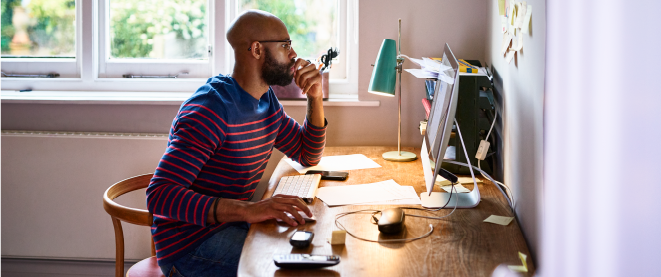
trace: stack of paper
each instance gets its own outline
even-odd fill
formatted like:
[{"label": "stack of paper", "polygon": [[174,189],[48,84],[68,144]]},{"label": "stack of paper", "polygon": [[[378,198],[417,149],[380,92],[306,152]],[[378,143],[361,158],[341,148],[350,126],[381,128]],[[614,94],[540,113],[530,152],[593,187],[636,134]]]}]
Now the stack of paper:
[{"label": "stack of paper", "polygon": [[317,190],[317,197],[329,206],[350,205],[387,205],[422,204],[413,187],[409,186],[401,186],[393,180],[388,180],[380,182],[367,184],[329,187],[322,187]]},{"label": "stack of paper", "polygon": [[411,58],[405,55],[402,55],[421,67],[421,69],[403,69],[418,78],[422,78],[426,79],[428,78],[439,79],[453,85],[454,79],[447,75],[446,71],[452,69],[452,67],[447,65],[442,64],[439,60],[437,60],[425,57],[421,59]]}]

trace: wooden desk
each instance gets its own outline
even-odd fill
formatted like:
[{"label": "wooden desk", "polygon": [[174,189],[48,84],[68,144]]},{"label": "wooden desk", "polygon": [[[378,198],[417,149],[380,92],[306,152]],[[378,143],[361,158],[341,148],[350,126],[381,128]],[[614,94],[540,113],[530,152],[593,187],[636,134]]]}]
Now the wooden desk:
[{"label": "wooden desk", "polygon": [[[370,223],[369,215],[355,214],[339,219],[350,232],[362,237],[374,239],[384,238],[416,237],[428,232],[430,222],[434,227],[434,232],[430,237],[406,243],[378,243],[361,241],[347,235],[346,245],[332,246],[326,241],[335,228],[334,217],[338,213],[368,208],[383,209],[394,206],[343,206],[330,208],[317,198],[309,205],[318,222],[294,227],[280,224],[272,220],[251,225],[239,263],[239,276],[470,276],[490,276],[494,268],[501,263],[520,265],[518,250],[531,257],[518,223],[514,221],[507,226],[503,226],[481,222],[490,215],[512,216],[506,200],[490,182],[479,185],[482,200],[475,209],[458,209],[446,219],[434,220],[406,216],[406,230],[403,235],[383,237],[378,231],[377,226]],[[426,191],[420,159],[402,163],[385,161],[381,157],[381,153],[397,149],[392,147],[326,147],[324,156],[363,154],[383,166],[379,168],[350,171],[347,181],[322,181],[320,186],[334,186],[362,184],[392,179],[402,186],[413,186],[418,193]],[[273,264],[273,254],[303,253],[325,255],[339,255],[342,261],[336,266],[315,270],[281,270]],[[273,174],[263,198],[271,197],[279,179],[283,176],[299,174],[282,159]],[[297,230],[313,231],[315,235],[311,247],[300,250],[289,245],[289,237]],[[445,209],[437,212],[406,210],[407,214],[411,213],[438,216],[447,215],[453,209]],[[535,271],[530,257],[528,261],[529,277]],[[421,149],[405,149],[417,154]],[[465,187],[472,189],[472,185]]]}]

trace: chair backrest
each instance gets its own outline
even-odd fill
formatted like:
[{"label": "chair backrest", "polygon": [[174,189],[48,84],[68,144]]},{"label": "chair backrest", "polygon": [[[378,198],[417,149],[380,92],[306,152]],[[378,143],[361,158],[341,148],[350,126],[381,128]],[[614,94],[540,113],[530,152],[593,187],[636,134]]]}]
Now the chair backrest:
[{"label": "chair backrest", "polygon": [[[148,174],[140,175],[126,179],[116,183],[108,188],[103,195],[103,206],[106,212],[111,216],[115,232],[116,250],[116,277],[123,277],[124,267],[124,240],[122,227],[120,221],[124,221],[133,224],[145,226],[151,226],[153,221],[153,216],[148,210],[132,208],[121,205],[112,200],[118,197],[129,192],[145,188],[147,188],[154,173]],[[152,238],[151,247],[152,256],[155,255],[154,243]]]}]

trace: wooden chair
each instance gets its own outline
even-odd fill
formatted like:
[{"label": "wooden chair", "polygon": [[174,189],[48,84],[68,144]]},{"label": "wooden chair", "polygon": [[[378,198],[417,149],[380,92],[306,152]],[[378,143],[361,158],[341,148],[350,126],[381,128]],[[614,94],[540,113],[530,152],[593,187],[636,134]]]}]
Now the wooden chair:
[{"label": "wooden chair", "polygon": [[[129,178],[121,181],[109,187],[105,192],[103,196],[103,205],[106,212],[111,216],[115,231],[116,251],[116,259],[115,276],[119,277],[123,276],[124,266],[124,242],[123,231],[121,221],[144,226],[151,226],[153,221],[153,216],[148,210],[138,209],[122,206],[112,200],[126,193],[148,187],[153,174],[151,173]],[[151,245],[151,253],[152,257],[142,260],[131,267],[127,272],[126,277],[149,276],[164,276],[159,268],[155,254],[155,246],[152,238]]]}]

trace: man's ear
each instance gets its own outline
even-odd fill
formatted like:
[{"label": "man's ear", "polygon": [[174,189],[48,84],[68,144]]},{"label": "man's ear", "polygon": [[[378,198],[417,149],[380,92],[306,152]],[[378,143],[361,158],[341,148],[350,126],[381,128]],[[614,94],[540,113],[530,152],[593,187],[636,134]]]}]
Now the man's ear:
[{"label": "man's ear", "polygon": [[256,41],[251,44],[251,53],[254,58],[258,60],[262,57],[264,53],[264,49],[262,49],[261,45],[262,44]]}]

